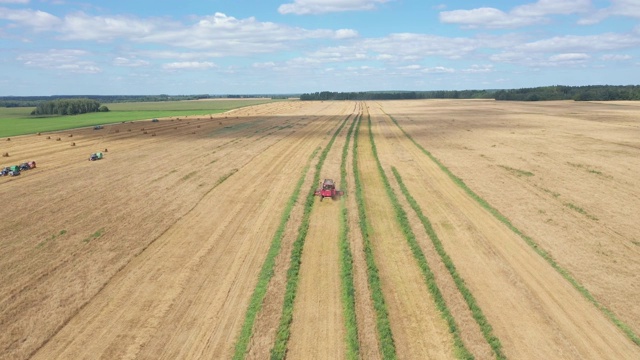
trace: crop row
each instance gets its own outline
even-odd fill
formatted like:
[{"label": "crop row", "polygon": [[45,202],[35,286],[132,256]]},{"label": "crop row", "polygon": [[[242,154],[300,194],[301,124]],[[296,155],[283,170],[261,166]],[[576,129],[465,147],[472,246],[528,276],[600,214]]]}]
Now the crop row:
[{"label": "crop row", "polygon": [[287,275],[287,280],[281,317],[274,345],[271,351],[271,359],[284,359],[286,355],[287,345],[290,335],[290,328],[293,318],[294,305],[299,277],[299,273],[302,259],[302,253],[309,226],[310,218],[315,198],[314,196],[315,188],[320,179],[321,170],[325,160],[336,138],[351,116],[348,116],[340,125],[322,152],[315,167],[315,172],[312,184],[307,195],[303,210],[303,216],[298,229],[298,235],[293,244],[290,261],[290,265]]},{"label": "crop row", "polygon": [[252,333],[253,325],[258,314],[262,308],[263,300],[266,294],[269,283],[274,274],[275,260],[280,251],[286,225],[287,224],[294,206],[296,203],[312,160],[321,148],[317,148],[309,158],[308,163],[302,171],[293,192],[286,205],[281,216],[279,225],[273,237],[264,263],[258,276],[258,281],[251,297],[240,334],[235,346],[235,350],[233,359],[243,359],[247,350]]},{"label": "crop row", "polygon": [[356,203],[357,203],[359,218],[359,225],[363,240],[363,245],[367,267],[367,273],[370,290],[374,308],[376,315],[376,322],[381,353],[384,359],[397,359],[396,351],[387,309],[382,290],[378,268],[375,263],[370,237],[371,226],[367,218],[366,207],[362,190],[363,186],[358,167],[358,143],[360,127],[362,122],[360,117],[354,136],[353,153],[353,167],[355,186]]},{"label": "crop row", "polygon": [[[356,315],[355,294],[355,288],[353,274],[353,258],[348,237],[348,211],[343,197],[340,203],[340,230],[339,239],[341,270],[342,301],[344,312],[346,333],[347,351],[347,359],[359,359],[359,341]],[[347,160],[349,144],[355,124],[359,119],[359,117],[354,119],[349,127],[344,145],[342,151],[340,171],[340,188],[347,190]]]},{"label": "crop row", "polygon": [[400,225],[403,234],[408,243],[412,253],[425,279],[426,284],[429,291],[433,297],[437,308],[440,312],[442,317],[447,323],[450,332],[454,339],[454,348],[456,357],[463,359],[473,359],[474,357],[468,350],[462,341],[458,328],[452,315],[438,286],[433,273],[420,246],[417,241],[406,213],[402,207],[391,185],[379,159],[371,126],[371,120],[369,115],[368,122],[369,137],[370,139],[372,152],[376,162],[379,174],[382,179],[386,192],[393,206],[396,219]]},{"label": "crop row", "polygon": [[430,221],[424,214],[422,210],[405,185],[399,173],[393,166],[392,171],[402,192],[410,206],[416,213],[433,244],[442,261],[453,279],[459,291],[462,295],[474,318],[478,324],[484,337],[491,347],[495,355],[496,359],[506,359],[505,355],[502,351],[502,345],[499,339],[493,334],[493,330],[491,326],[477,303],[475,298],[457,271],[452,260],[446,252],[441,241],[434,230]]},{"label": "crop row", "polygon": [[640,345],[640,337],[625,323],[616,316],[612,311],[602,304],[598,302],[588,290],[564,268],[559,265],[547,251],[543,249],[530,237],[514,226],[509,219],[492,206],[485,200],[468,187],[460,178],[455,175],[434,156],[417,142],[402,127],[395,118],[389,115],[392,120],[410,141],[427,156],[456,184],[482,207],[488,211],[497,219],[504,224],[513,232],[521,238],[539,255],[548,263],[591,303],[599,309],[620,329],[627,335],[627,337],[637,345]]}]

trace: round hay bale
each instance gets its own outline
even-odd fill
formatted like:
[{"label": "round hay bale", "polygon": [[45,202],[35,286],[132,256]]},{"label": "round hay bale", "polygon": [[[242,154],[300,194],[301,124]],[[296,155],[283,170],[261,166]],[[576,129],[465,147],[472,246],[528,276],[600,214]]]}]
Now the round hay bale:
[{"label": "round hay bale", "polygon": [[41,134],[42,133],[38,132],[37,135],[40,136]]},{"label": "round hay bale", "polygon": [[48,135],[46,139],[51,139],[50,135],[49,137]]},{"label": "round hay bale", "polygon": [[2,157],[9,157],[9,153],[7,152],[6,152],[2,154]]},{"label": "round hay bale", "polygon": [[156,133],[155,132],[150,135],[152,136],[156,136]]},{"label": "round hay bale", "polygon": [[106,147],[103,152],[108,152],[108,150]]},{"label": "round hay bale", "polygon": [[131,132],[133,130],[129,129],[128,128],[128,132]]},{"label": "round hay bale", "polygon": [[61,138],[59,137],[55,140],[57,141],[61,141]]},{"label": "round hay bale", "polygon": [[148,134],[148,132],[146,131],[144,131],[143,134]]},{"label": "round hay bale", "polygon": [[11,139],[12,138],[7,138],[6,141],[10,141]]},{"label": "round hay bale", "polygon": [[76,144],[77,143],[73,142],[72,141],[71,146],[76,146]]},{"label": "round hay bale", "polygon": [[68,137],[73,137],[73,134],[69,134]]}]

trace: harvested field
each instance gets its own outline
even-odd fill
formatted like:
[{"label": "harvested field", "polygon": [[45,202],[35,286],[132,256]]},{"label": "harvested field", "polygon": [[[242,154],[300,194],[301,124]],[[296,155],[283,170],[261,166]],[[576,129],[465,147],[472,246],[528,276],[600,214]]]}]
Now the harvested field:
[{"label": "harvested field", "polygon": [[[167,359],[186,358],[378,358],[386,357],[447,359],[457,357],[531,359],[640,359],[640,274],[640,123],[638,103],[502,102],[479,100],[432,100],[426,101],[340,102],[286,101],[252,106],[213,116],[161,118],[159,122],[129,122],[107,125],[102,130],[80,129],[41,135],[16,136],[0,144],[4,167],[35,159],[37,167],[17,177],[0,177],[0,207],[0,359],[141,358]],[[318,178],[341,179],[341,167],[347,168],[345,200],[309,198]],[[341,205],[346,206],[347,237],[353,258],[353,273],[341,273]],[[356,323],[349,323],[344,295],[345,276],[352,280]],[[350,125],[358,120],[357,137],[347,137]],[[102,160],[88,161],[90,153],[105,152]],[[356,331],[357,347],[346,339]],[[291,200],[300,181],[299,198]]]}]

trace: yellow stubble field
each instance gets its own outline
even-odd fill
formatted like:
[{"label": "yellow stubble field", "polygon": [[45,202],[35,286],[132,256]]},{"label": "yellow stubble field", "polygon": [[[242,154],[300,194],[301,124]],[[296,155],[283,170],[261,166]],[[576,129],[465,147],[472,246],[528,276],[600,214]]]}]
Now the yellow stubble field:
[{"label": "yellow stubble field", "polygon": [[[290,358],[531,358],[638,358],[640,325],[640,190],[640,103],[500,102],[485,100],[419,100],[415,101],[319,102],[290,101],[258,105],[208,117],[184,117],[108,125],[102,130],[82,129],[13,138],[2,143],[3,162],[37,161],[38,167],[17,177],[0,177],[0,329],[0,359],[130,358],[258,358],[286,356]],[[346,195],[340,199],[308,199],[317,179],[333,178]],[[88,161],[89,153],[106,150],[104,160]],[[431,237],[420,215],[431,223]],[[290,202],[297,185],[301,196]],[[281,241],[272,255],[274,238]],[[343,233],[347,250],[340,248]]]}]

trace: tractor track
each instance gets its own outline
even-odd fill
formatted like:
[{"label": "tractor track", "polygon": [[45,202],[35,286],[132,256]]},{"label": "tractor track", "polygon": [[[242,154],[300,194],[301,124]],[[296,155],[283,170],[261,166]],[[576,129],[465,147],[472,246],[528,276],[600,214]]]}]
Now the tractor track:
[{"label": "tractor track", "polygon": [[[275,258],[274,274],[269,283],[260,312],[257,317],[247,355],[250,358],[265,358],[276,340],[276,330],[281,319],[285,294],[288,270],[290,265],[292,250],[294,246],[294,240],[299,236],[300,222],[304,221],[302,205],[292,213],[292,218],[299,221],[294,222],[290,221],[282,243],[280,254]],[[334,133],[338,122],[342,122],[345,117],[349,117],[348,112],[345,116],[345,108],[341,106],[337,112],[333,110],[334,115],[320,117],[313,122],[320,122],[325,124],[323,130],[316,135],[323,134],[323,142]],[[305,183],[303,189],[313,186],[313,184]],[[301,202],[306,205],[309,199],[304,196],[305,202]],[[310,180],[308,175],[306,179]]]}]

